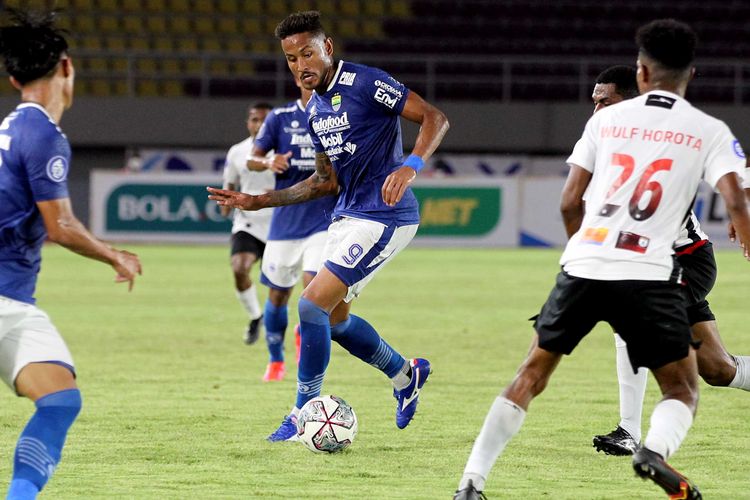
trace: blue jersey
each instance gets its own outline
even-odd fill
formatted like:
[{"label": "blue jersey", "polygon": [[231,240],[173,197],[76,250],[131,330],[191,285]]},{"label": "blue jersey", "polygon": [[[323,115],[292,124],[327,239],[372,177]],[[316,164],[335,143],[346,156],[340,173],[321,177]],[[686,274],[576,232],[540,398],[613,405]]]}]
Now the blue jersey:
[{"label": "blue jersey", "polygon": [[411,189],[407,189],[401,201],[393,207],[386,205],[382,198],[381,189],[387,176],[403,165],[403,150],[399,117],[406,102],[409,90],[402,84],[383,71],[372,67],[340,61],[337,71],[326,92],[321,95],[314,93],[306,108],[308,115],[308,125],[316,152],[325,152],[331,161],[337,175],[340,191],[333,217],[347,216],[397,225],[415,224],[419,222],[418,203]]},{"label": "blue jersey", "polygon": [[[299,100],[284,107],[276,108],[267,116],[255,140],[255,145],[266,152],[274,150],[276,154],[285,154],[291,151],[293,156],[289,159],[289,167],[285,172],[275,174],[275,189],[280,190],[301,182],[311,176],[315,170],[315,155],[311,139],[306,127],[306,114]],[[281,240],[302,239],[315,233],[327,230],[330,224],[336,200],[335,196],[328,196],[303,203],[274,208],[268,240]]]},{"label": "blue jersey", "polygon": [[32,305],[35,301],[33,297],[41,260],[41,248],[46,236],[46,229],[36,202],[65,198],[69,196],[66,182],[71,153],[68,140],[43,107],[33,103],[22,103],[0,125],[0,211],[0,295]]}]

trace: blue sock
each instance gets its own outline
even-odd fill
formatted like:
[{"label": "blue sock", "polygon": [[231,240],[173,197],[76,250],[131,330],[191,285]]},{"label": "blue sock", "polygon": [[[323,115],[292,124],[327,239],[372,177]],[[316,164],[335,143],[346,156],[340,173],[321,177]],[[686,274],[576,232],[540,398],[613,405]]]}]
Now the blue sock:
[{"label": "blue sock", "polygon": [[355,315],[350,315],[345,321],[336,325],[331,328],[331,338],[353,355],[379,369],[390,378],[396,375],[406,362],[404,358],[379,336],[373,327],[365,320]]},{"label": "blue sock", "polygon": [[312,302],[303,297],[299,301],[298,305],[300,322],[301,352],[298,368],[298,387],[296,408],[301,408],[306,402],[320,394],[324,375],[330,358],[331,338],[331,332],[329,322],[329,314]]},{"label": "blue sock", "polygon": [[276,307],[268,299],[265,304],[264,317],[264,324],[266,332],[266,341],[270,355],[270,362],[284,361],[283,345],[286,329],[288,325],[288,311],[286,305]]},{"label": "blue sock", "polygon": [[20,435],[15,451],[13,474],[7,497],[8,500],[19,500],[34,499],[48,481],[59,461],[67,433],[81,409],[81,397],[78,389],[70,389],[49,394],[37,400],[35,404],[37,409]]}]

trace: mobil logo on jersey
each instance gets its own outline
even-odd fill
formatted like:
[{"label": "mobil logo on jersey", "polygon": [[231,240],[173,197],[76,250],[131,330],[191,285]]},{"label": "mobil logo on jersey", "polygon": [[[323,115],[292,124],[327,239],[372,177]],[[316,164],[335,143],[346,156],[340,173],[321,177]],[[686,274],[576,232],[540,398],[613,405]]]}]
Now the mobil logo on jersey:
[{"label": "mobil logo on jersey", "polygon": [[343,134],[340,132],[328,135],[323,135],[319,137],[322,144],[324,148],[332,148],[343,144]]},{"label": "mobil logo on jersey", "polygon": [[348,112],[344,112],[342,115],[338,116],[331,115],[317,119],[312,121],[312,127],[314,132],[319,136],[330,133],[343,131],[349,129],[350,127]]}]

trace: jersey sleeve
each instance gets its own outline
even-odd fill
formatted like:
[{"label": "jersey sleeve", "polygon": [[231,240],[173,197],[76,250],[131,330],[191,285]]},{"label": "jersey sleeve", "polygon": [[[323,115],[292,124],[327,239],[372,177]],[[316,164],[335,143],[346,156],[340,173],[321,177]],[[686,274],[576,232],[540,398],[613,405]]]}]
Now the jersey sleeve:
[{"label": "jersey sleeve", "polygon": [[254,145],[267,153],[273,150],[277,149],[277,142],[279,121],[277,113],[271,112],[267,116],[257,134],[254,141]]},{"label": "jersey sleeve", "polygon": [[594,129],[595,125],[594,119],[592,117],[587,123],[581,138],[577,142],[571,155],[568,157],[567,162],[570,165],[577,165],[590,172],[593,172],[596,158],[596,145]]},{"label": "jersey sleeve", "polygon": [[237,147],[233,146],[228,152],[226,158],[223,174],[223,182],[225,187],[232,183],[235,187],[239,186],[240,180],[237,168],[236,169],[235,163],[239,161]]},{"label": "jersey sleeve", "polygon": [[[404,107],[408,97],[409,89],[403,84],[384,71],[376,68],[367,68],[369,69],[361,74],[362,78],[358,85],[362,96],[366,103],[374,109],[377,109],[386,114],[391,114],[400,115]],[[358,74],[356,78],[361,78]]]},{"label": "jersey sleeve", "polygon": [[710,144],[710,148],[707,153],[704,174],[704,179],[711,187],[715,189],[717,183],[720,178],[729,173],[736,172],[742,180],[745,176],[746,162],[745,155],[739,142],[733,135],[727,125],[721,122],[721,126],[714,139]]},{"label": "jersey sleeve", "polygon": [[30,134],[24,139],[22,155],[27,173],[33,197],[36,202],[70,197],[67,186],[67,179],[71,157],[71,150],[67,139],[60,131],[47,129],[34,134]]},{"label": "jersey sleeve", "polygon": [[745,167],[744,175],[743,188],[746,189],[750,189],[750,167],[746,168]]}]

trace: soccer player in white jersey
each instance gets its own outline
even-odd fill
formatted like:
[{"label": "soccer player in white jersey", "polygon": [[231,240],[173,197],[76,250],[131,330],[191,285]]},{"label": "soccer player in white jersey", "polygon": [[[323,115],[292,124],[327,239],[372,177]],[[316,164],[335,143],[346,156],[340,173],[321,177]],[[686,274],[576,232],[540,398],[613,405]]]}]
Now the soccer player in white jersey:
[{"label": "soccer player in white jersey", "polygon": [[[257,288],[249,277],[253,264],[262,258],[268,234],[273,208],[252,212],[238,210],[234,211],[229,207],[221,207],[221,212],[226,218],[234,212],[231,234],[231,254],[230,261],[234,277],[236,295],[249,317],[249,323],[244,335],[244,342],[249,345],[255,343],[259,336],[263,313],[257,297]],[[269,172],[257,172],[246,169],[246,161],[252,150],[254,139],[272,106],[265,103],[256,103],[249,108],[246,123],[249,137],[231,147],[227,154],[223,177],[223,188],[254,194],[261,194],[273,188],[274,183],[273,174]]]},{"label": "soccer player in white jersey", "polygon": [[[693,108],[683,97],[694,70],[692,65],[696,36],[690,27],[674,20],[658,20],[638,29],[638,85],[642,95],[594,113],[568,160],[570,172],[562,194],[561,211],[570,240],[561,258],[562,272],[534,324],[536,334],[528,355],[515,377],[491,407],[468,460],[455,499],[480,499],[490,470],[509,440],[519,431],[531,400],[542,392],[563,355],[569,354],[598,321],[606,321],[625,339],[632,366],[650,368],[659,384],[663,397],[652,412],[650,428],[641,447],[632,457],[635,473],[660,485],[668,494],[693,499],[702,498],[696,486],[665,462],[679,448],[692,423],[698,400],[697,362],[680,282],[681,271],[674,259],[673,245],[702,178],[722,194],[741,243],[750,244],[750,218],[740,180],[745,164],[733,151],[735,139],[724,123]],[[586,208],[582,199],[587,189]]]},{"label": "soccer player in white jersey", "polygon": [[[334,62],[333,42],[323,31],[318,11],[290,14],[275,30],[289,67],[305,89],[315,90],[306,108],[308,129],[315,149],[316,170],[309,178],[285,189],[258,196],[209,188],[210,198],[221,204],[247,210],[293,204],[328,195],[338,194],[323,256],[325,262],[303,293],[298,305],[302,342],[298,373],[297,400],[292,411],[268,440],[283,441],[296,439],[296,419],[301,406],[320,393],[333,339],[352,354],[378,368],[391,379],[397,404],[396,425],[405,428],[413,418],[420,392],[430,372],[430,362],[418,357],[408,361],[383,340],[367,321],[349,312],[351,302],[381,268],[405,247],[417,231],[419,219],[418,203],[409,186],[424,163],[438,146],[448,128],[448,122],[443,113],[382,70],[344,61]],[[412,153],[404,160],[399,116],[421,125]]]},{"label": "soccer player in white jersey", "polygon": [[93,237],[73,214],[66,183],[71,151],[67,138],[58,126],[64,111],[72,105],[75,70],[67,51],[68,45],[61,31],[55,28],[52,14],[33,14],[7,9],[12,13],[13,24],[0,28],[0,51],[12,85],[20,91],[22,103],[0,123],[0,378],[16,393],[33,401],[37,409],[19,436],[13,459],[13,473],[7,496],[9,500],[34,499],[49,480],[60,460],[67,433],[81,409],[81,396],[76,384],[74,363],[66,344],[46,313],[35,306],[34,294],[41,261],[41,247],[47,238],[83,256],[109,264],[116,271],[116,281],[129,282],[131,288],[142,268],[136,255],[114,249]]},{"label": "soccer player in white jersey", "polygon": [[[694,341],[701,343],[697,355],[699,374],[708,385],[729,387],[750,390],[750,356],[734,356],[728,353],[721,340],[715,318],[706,299],[716,280],[717,269],[711,242],[701,228],[695,214],[691,211],[682,228],[674,249],[678,263],[683,271],[688,319],[691,326]],[[595,449],[613,455],[630,455],[635,452],[641,437],[641,415],[648,373],[644,367],[634,371],[628,356],[626,342],[615,332],[616,360],[620,399],[620,421],[615,429],[608,434],[595,436],[593,442]],[[597,79],[592,97],[595,107],[594,112],[638,95],[635,67],[615,66],[604,70]],[[734,153],[741,159],[745,156],[738,142]]]}]

